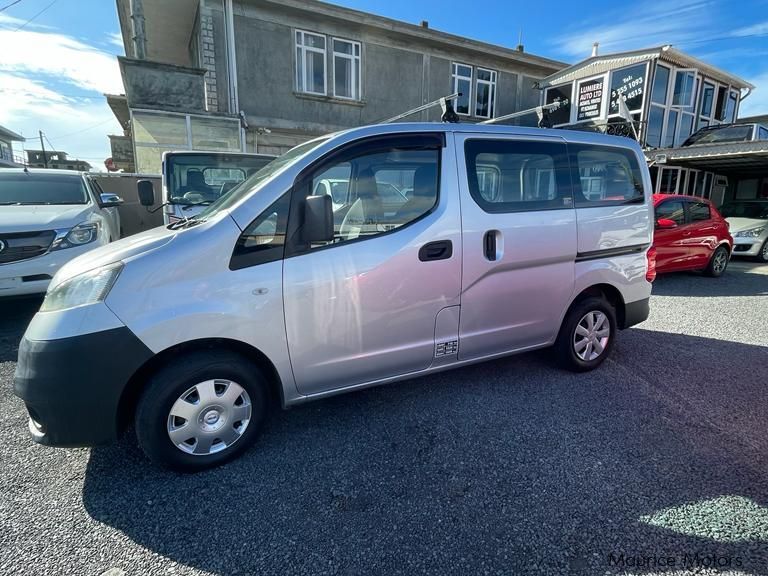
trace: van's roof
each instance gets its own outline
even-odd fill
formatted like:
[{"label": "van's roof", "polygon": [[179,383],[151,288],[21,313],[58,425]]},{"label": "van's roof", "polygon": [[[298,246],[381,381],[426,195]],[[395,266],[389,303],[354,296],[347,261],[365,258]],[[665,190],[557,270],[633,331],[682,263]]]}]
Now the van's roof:
[{"label": "van's roof", "polygon": [[507,125],[492,125],[468,123],[412,122],[408,123],[398,123],[378,124],[359,127],[340,131],[329,136],[334,137],[341,135],[359,137],[387,133],[410,132],[442,132],[511,135],[555,138],[574,142],[600,144],[633,148],[641,151],[639,144],[633,139],[621,136],[611,136],[589,131],[543,128],[537,128]]}]

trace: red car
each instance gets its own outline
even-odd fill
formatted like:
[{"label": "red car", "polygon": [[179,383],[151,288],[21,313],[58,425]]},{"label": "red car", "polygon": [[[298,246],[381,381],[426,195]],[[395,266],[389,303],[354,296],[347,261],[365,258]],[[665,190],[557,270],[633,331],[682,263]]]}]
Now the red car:
[{"label": "red car", "polygon": [[729,261],[733,246],[733,239],[729,231],[729,225],[709,200],[700,197],[666,194],[654,194],[655,228],[653,248],[655,252],[656,272],[661,273],[688,270],[700,270],[713,277],[721,276],[725,271]]}]

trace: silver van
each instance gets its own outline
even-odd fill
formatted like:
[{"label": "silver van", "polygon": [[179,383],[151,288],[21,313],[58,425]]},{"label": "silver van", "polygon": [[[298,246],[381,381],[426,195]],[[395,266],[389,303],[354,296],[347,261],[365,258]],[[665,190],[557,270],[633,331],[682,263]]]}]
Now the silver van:
[{"label": "silver van", "polygon": [[140,446],[153,461],[175,469],[191,471],[218,465],[252,445],[267,414],[277,405],[286,407],[340,393],[410,378],[520,352],[551,346],[563,367],[582,372],[599,366],[610,353],[619,330],[646,320],[654,272],[650,180],[640,147],[630,139],[577,132],[494,126],[413,123],[370,126],[338,133],[303,144],[279,157],[196,216],[122,240],[70,262],[55,275],[39,313],[32,320],[21,343],[14,389],[27,405],[31,436],[42,445],[85,446],[113,441],[129,423],[134,423]]}]

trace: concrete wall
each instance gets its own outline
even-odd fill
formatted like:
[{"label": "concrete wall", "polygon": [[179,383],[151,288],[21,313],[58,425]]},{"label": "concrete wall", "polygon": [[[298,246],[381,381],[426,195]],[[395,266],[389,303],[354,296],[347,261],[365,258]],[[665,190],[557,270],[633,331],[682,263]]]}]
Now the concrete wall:
[{"label": "concrete wall", "polygon": [[196,112],[205,110],[204,70],[118,57],[129,108],[140,108]]},{"label": "concrete wall", "polygon": [[[463,45],[460,38],[453,45],[430,40],[417,41],[395,30],[384,30],[367,24],[363,18],[358,22],[328,17],[270,3],[241,0],[235,4],[234,19],[238,81],[239,107],[245,112],[250,128],[246,138],[248,151],[254,151],[253,144],[257,137],[260,152],[278,153],[287,149],[288,143],[297,143],[310,137],[350,127],[373,123],[449,94],[452,90],[451,63],[455,61],[498,71],[496,116],[539,105],[539,91],[531,87],[535,81],[552,73],[556,68],[536,67],[524,62],[519,62]],[[361,101],[351,102],[328,96],[316,96],[297,93],[295,83],[296,72],[294,34],[296,29],[357,41],[362,44]],[[406,119],[414,121],[439,121],[441,112],[438,107]],[[328,94],[332,94],[331,58],[326,58]],[[272,133],[256,137],[251,133],[257,128],[268,128]],[[478,121],[482,119],[462,117],[462,121]]]}]

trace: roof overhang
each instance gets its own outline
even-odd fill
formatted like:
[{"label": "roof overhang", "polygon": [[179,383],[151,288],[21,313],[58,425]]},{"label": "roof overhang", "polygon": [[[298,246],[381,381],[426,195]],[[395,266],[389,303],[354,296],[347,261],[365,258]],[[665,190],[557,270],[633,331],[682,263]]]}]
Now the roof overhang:
[{"label": "roof overhang", "polygon": [[649,161],[656,159],[660,154],[666,156],[666,163],[661,165],[685,167],[724,173],[736,173],[746,175],[760,174],[768,175],[768,141],[746,142],[702,145],[680,148],[658,149],[646,151],[646,156]]},{"label": "roof overhang", "polygon": [[669,45],[642,50],[594,56],[558,72],[546,78],[539,82],[539,88],[558,85],[593,76],[615,69],[621,68],[634,64],[655,60],[664,61],[679,67],[696,69],[706,76],[723,83],[728,84],[739,90],[746,89],[752,90],[755,86],[740,78],[680,51]]},{"label": "roof overhang", "polygon": [[130,114],[127,102],[127,97],[124,95],[118,95],[106,94],[104,95],[111,110],[123,129],[128,131],[130,128]]},{"label": "roof overhang", "polygon": [[0,126],[0,136],[7,140],[12,141],[17,141],[22,142],[26,140],[24,137],[4,127]]},{"label": "roof overhang", "polygon": [[[142,2],[145,24],[146,50],[146,59],[181,66],[190,66],[189,45],[198,11],[200,0],[148,0]],[[133,40],[133,27],[131,17],[131,0],[117,0],[117,10],[126,57],[136,58]]]}]

